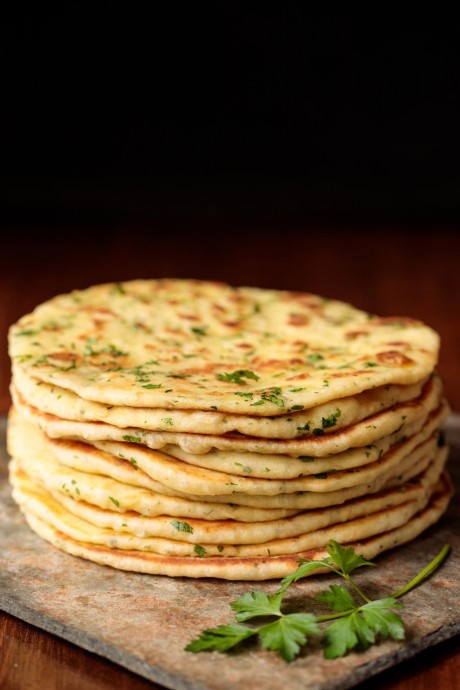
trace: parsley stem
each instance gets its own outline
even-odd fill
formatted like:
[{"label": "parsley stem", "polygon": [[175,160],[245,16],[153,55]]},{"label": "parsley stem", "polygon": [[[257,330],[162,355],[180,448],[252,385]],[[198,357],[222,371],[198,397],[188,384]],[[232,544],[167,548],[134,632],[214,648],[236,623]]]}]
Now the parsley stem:
[{"label": "parsley stem", "polygon": [[428,578],[430,574],[440,566],[449,553],[451,548],[449,544],[445,544],[444,546],[437,556],[417,575],[408,583],[403,587],[392,595],[393,597],[398,598],[404,595],[421,583],[423,581]]},{"label": "parsley stem", "polygon": [[366,603],[370,603],[371,600],[366,596],[349,575],[343,573],[342,576],[346,579],[349,584],[356,592]]},{"label": "parsley stem", "polygon": [[357,607],[343,611],[337,612],[327,615],[319,616],[315,618],[317,623],[325,622],[347,616],[356,611],[360,611],[361,607]]}]

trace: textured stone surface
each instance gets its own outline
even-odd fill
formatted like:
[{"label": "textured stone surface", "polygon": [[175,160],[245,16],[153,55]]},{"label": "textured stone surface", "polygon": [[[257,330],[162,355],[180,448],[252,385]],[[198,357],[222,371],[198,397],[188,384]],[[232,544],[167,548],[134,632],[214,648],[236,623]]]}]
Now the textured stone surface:
[{"label": "textured stone surface", "polygon": [[[7,457],[4,448],[4,423],[2,419],[0,445],[0,608],[22,619],[109,659],[168,688],[194,690],[228,690],[257,681],[257,686],[266,690],[280,690],[286,687],[301,687],[307,690],[334,690],[349,688],[368,677],[460,632],[460,514],[457,497],[453,501],[449,512],[440,523],[411,544],[379,557],[377,569],[361,571],[360,580],[380,594],[389,594],[410,579],[434,557],[447,541],[454,550],[440,571],[422,586],[405,597],[404,618],[408,637],[404,643],[385,642],[361,654],[352,654],[341,660],[325,661],[320,650],[313,648],[289,666],[274,654],[252,646],[241,652],[228,655],[186,653],[183,647],[203,629],[234,620],[228,603],[250,589],[250,583],[178,579],[121,572],[72,557],[58,551],[40,539],[28,529],[12,500],[6,478]],[[458,488],[460,484],[460,418],[449,419],[449,434],[453,447],[450,466]],[[324,578],[302,582],[292,587],[289,600],[299,609],[304,594],[313,595],[331,580]],[[256,588],[271,593],[277,588],[274,582],[256,583]]]}]

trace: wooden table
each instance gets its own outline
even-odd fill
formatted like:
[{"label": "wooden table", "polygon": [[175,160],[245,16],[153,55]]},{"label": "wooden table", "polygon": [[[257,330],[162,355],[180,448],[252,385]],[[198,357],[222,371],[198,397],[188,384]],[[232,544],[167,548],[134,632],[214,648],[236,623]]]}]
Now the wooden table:
[{"label": "wooden table", "polygon": [[[58,293],[100,282],[147,277],[187,277],[224,280],[232,283],[305,290],[351,302],[366,310],[383,315],[418,317],[438,330],[442,337],[442,352],[439,366],[453,410],[460,411],[460,324],[458,298],[460,291],[460,237],[452,227],[415,228],[356,226],[329,227],[321,225],[225,222],[208,218],[189,222],[156,221],[147,227],[138,223],[99,227],[78,226],[30,228],[10,227],[0,240],[2,263],[0,282],[0,413],[5,414],[9,406],[9,364],[6,347],[6,334],[9,324],[44,300]],[[77,690],[140,690],[154,685],[106,661],[0,612],[0,687],[4,690],[32,690],[36,688]],[[420,690],[435,686],[447,690],[460,687],[460,640],[456,638],[431,649],[412,660],[358,686],[363,690]]]}]

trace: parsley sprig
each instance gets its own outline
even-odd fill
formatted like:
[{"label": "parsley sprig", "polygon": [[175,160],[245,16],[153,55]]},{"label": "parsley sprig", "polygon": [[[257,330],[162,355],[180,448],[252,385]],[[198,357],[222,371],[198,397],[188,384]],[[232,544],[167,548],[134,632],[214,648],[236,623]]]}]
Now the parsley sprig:
[{"label": "parsley sprig", "polygon": [[[226,652],[248,639],[258,637],[263,647],[276,652],[287,662],[292,662],[307,643],[309,637],[321,637],[325,658],[332,659],[344,656],[351,650],[365,650],[381,638],[404,639],[405,633],[403,621],[395,609],[404,608],[397,600],[416,587],[441,565],[450,551],[450,545],[445,545],[438,555],[414,578],[391,596],[372,600],[364,593],[351,576],[352,572],[361,567],[375,565],[349,547],[343,547],[332,539],[326,547],[329,556],[321,560],[301,559],[297,570],[282,580],[277,591],[272,595],[259,591],[246,592],[242,597],[230,603],[237,622],[203,630],[198,638],[184,647],[189,652],[214,651]],[[326,606],[331,612],[320,616],[309,613],[283,613],[281,607],[285,596],[291,584],[307,576],[317,569],[327,569],[346,580],[348,587],[334,584],[313,598]],[[243,625],[247,620],[267,618],[271,620],[258,626]]]},{"label": "parsley sprig", "polygon": [[221,373],[216,374],[216,378],[221,381],[232,382],[239,384],[245,384],[244,378],[253,380],[258,381],[260,377],[251,370],[237,370],[233,372],[221,374]]}]

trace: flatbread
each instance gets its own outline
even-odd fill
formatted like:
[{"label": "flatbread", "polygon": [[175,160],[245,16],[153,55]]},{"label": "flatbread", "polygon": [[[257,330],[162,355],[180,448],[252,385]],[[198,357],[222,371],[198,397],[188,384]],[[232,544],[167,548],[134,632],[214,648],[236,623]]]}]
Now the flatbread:
[{"label": "flatbread", "polygon": [[[112,510],[105,510],[56,492],[51,493],[35,485],[16,461],[11,465],[10,478],[14,489],[13,496],[17,503],[57,527],[66,534],[79,540],[124,549],[147,550],[170,555],[195,555],[194,546],[198,544],[206,549],[207,555],[229,557],[253,555],[282,555],[321,545],[331,539],[358,538],[355,526],[360,525],[366,530],[385,530],[405,522],[417,512],[426,506],[443,470],[447,455],[446,450],[438,450],[432,463],[413,480],[401,487],[382,491],[372,496],[352,500],[338,507],[307,511],[293,517],[264,522],[242,523],[230,520],[210,522],[192,518],[187,520],[188,530],[177,530],[177,522],[168,516],[146,517],[129,512],[122,515]],[[335,536],[326,536],[325,529],[336,528]],[[363,520],[372,516],[376,525],[372,526],[372,520]]]},{"label": "flatbread", "polygon": [[82,422],[102,422],[119,428],[132,427],[149,431],[168,431],[220,435],[235,432],[253,437],[287,439],[314,436],[316,430],[326,434],[348,426],[397,404],[410,401],[421,395],[425,381],[406,386],[386,385],[300,411],[293,411],[274,417],[262,417],[213,411],[146,408],[140,407],[112,406],[82,399],[72,391],[34,379],[16,365],[13,369],[14,386],[12,392],[43,412],[71,421]]},{"label": "flatbread", "polygon": [[[283,556],[247,557],[224,558],[164,556],[143,551],[115,549],[83,542],[69,537],[48,522],[27,511],[25,517],[32,530],[58,548],[70,554],[119,569],[150,574],[204,578],[214,577],[229,580],[264,580],[283,577],[294,571],[297,567],[299,558],[308,558],[319,560],[328,554],[323,547]],[[420,511],[403,525],[370,537],[346,543],[358,553],[369,559],[373,558],[384,551],[414,539],[431,525],[438,521],[447,508],[452,492],[452,487],[448,477],[444,476],[437,487],[427,507]]]},{"label": "flatbread", "polygon": [[[427,420],[427,416],[418,418],[415,422],[405,425],[394,433],[370,445],[353,449],[322,458],[307,456],[294,457],[286,455],[272,455],[239,451],[210,451],[205,454],[193,455],[172,444],[163,447],[161,451],[168,455],[198,466],[244,476],[249,474],[254,477],[286,479],[333,470],[357,467],[379,459],[390,447],[404,437],[408,438],[419,431]],[[107,425],[90,423],[72,423],[41,412],[35,408],[25,404],[22,397],[13,393],[15,407],[24,419],[41,429],[51,438],[56,438],[86,441],[90,443],[107,440],[123,441],[124,432],[113,434],[112,428]],[[122,453],[130,462],[136,464],[128,453]],[[127,463],[119,462],[117,466],[120,468]],[[145,473],[136,473],[137,478]]]},{"label": "flatbread", "polygon": [[239,580],[279,578],[294,570],[300,557],[320,558],[332,538],[368,557],[416,537],[444,513],[453,491],[445,469],[448,453],[440,430],[449,410],[436,369],[440,336],[422,322],[412,319],[374,316],[345,303],[313,295],[189,280],[163,279],[101,285],[55,297],[22,318],[9,330],[9,350],[12,361],[12,400],[7,436],[13,496],[33,531],[65,552],[116,568],[154,574]]},{"label": "flatbread", "polygon": [[[39,430],[13,415],[8,430],[8,447],[12,456],[19,459],[26,473],[50,491],[58,491],[110,510],[115,506],[121,511],[133,510],[144,515],[159,515],[163,513],[178,515],[187,510],[187,515],[210,520],[218,518],[219,507],[205,503],[221,496],[227,503],[227,516],[235,518],[238,511],[249,521],[255,520],[249,511],[237,507],[239,496],[249,497],[249,504],[260,508],[275,507],[283,494],[288,496],[281,509],[295,510],[299,507],[312,508],[338,504],[357,496],[375,492],[389,484],[396,485],[415,475],[429,464],[437,448],[438,440],[436,431],[442,415],[438,416],[432,418],[420,434],[397,444],[379,460],[362,468],[328,477],[308,477],[283,482],[233,477],[215,472],[202,476],[203,470],[186,465],[181,469],[189,471],[181,477],[178,467],[169,469],[165,458],[154,466],[164,470],[161,477],[168,493],[176,493],[179,487],[184,498],[168,496],[152,489],[136,486],[138,473],[129,460],[116,459],[111,455],[85,444],[74,443],[49,439]],[[118,475],[112,467],[118,465],[120,460],[125,463],[125,473],[130,472],[131,484],[112,478]],[[201,488],[202,484],[210,484],[214,478],[214,486],[201,494],[191,493],[193,488]],[[81,468],[100,469],[102,464],[105,469],[105,475],[91,473]],[[199,470],[198,476],[193,474],[194,468]],[[266,499],[273,497],[275,505]],[[172,490],[168,492],[168,483]]]},{"label": "flatbread", "polygon": [[145,431],[137,428],[120,428],[101,422],[76,422],[45,413],[26,403],[23,397],[13,387],[12,392],[16,407],[27,417],[44,429],[49,437],[82,439],[93,443],[106,440],[123,441],[147,446],[153,449],[161,449],[167,446],[175,446],[192,455],[207,453],[214,449],[225,451],[298,456],[322,457],[344,451],[350,448],[370,445],[385,437],[398,432],[424,417],[439,406],[441,400],[443,387],[440,378],[436,376],[429,379],[423,388],[421,395],[409,402],[397,404],[391,408],[373,415],[344,429],[332,433],[300,439],[265,439],[248,437],[238,434],[219,435]]},{"label": "flatbread", "polygon": [[413,319],[375,317],[345,303],[304,293],[232,287],[219,283],[167,279],[100,285],[56,297],[42,304],[10,328],[9,349],[12,361],[32,378],[73,391],[81,398],[111,405],[149,408],[216,411],[251,416],[272,417],[306,409],[388,384],[409,385],[420,382],[432,373],[438,360],[439,337],[431,328]]}]

